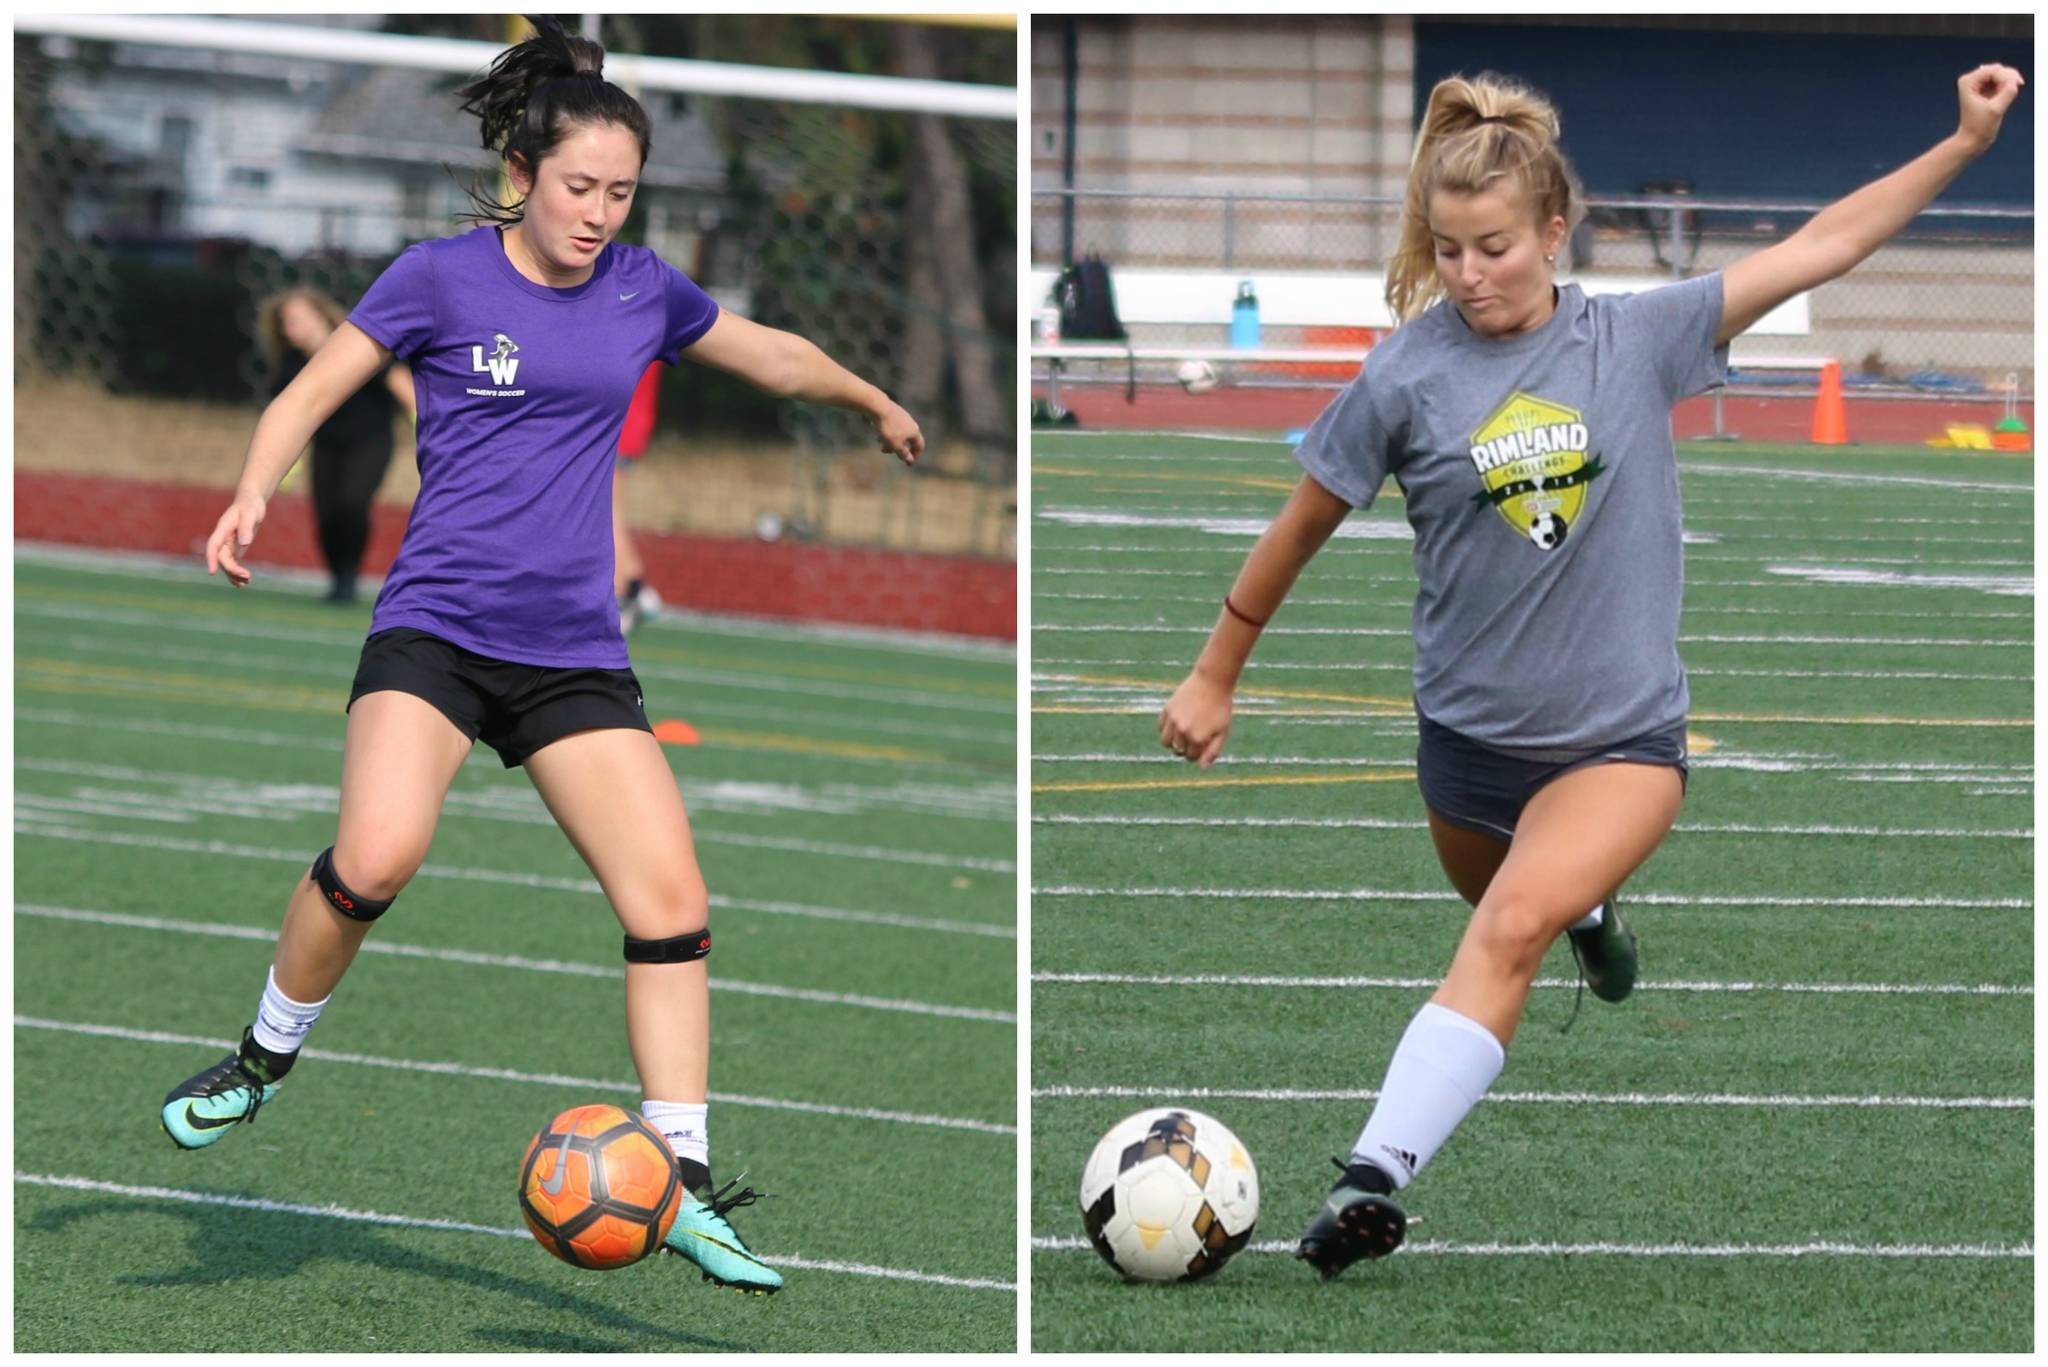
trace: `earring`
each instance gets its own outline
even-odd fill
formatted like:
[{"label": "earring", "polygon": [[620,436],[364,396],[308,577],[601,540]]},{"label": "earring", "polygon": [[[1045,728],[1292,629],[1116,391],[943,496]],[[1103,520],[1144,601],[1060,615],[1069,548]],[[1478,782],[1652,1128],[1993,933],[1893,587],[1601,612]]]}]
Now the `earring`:
[{"label": "earring", "polygon": [[1546,255],[1544,259],[1545,259],[1547,263],[1554,264],[1556,259],[1555,255]]}]

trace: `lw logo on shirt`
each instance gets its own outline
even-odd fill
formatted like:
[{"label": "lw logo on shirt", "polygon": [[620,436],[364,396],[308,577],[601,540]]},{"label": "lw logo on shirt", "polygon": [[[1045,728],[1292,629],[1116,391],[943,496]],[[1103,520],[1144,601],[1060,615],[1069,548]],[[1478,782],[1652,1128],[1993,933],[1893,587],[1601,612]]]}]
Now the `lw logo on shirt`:
[{"label": "lw logo on shirt", "polygon": [[1585,486],[1605,471],[1598,455],[1588,458],[1589,432],[1579,411],[1516,391],[1472,434],[1470,454],[1483,486],[1472,498],[1479,507],[1493,506],[1511,527],[1545,552],[1560,546],[1578,520],[1585,500]]},{"label": "lw logo on shirt", "polygon": [[472,370],[478,373],[488,371],[494,384],[502,387],[514,384],[520,363],[515,354],[521,348],[504,332],[495,332],[493,342],[493,351],[487,356],[482,345],[472,346]]}]

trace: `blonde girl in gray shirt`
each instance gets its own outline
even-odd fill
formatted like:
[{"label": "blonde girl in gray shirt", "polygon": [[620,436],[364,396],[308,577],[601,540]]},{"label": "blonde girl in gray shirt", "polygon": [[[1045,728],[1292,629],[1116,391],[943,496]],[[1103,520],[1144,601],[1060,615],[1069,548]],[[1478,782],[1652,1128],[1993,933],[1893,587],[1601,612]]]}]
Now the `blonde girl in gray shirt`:
[{"label": "blonde girl in gray shirt", "polygon": [[1306,564],[1353,508],[1369,507],[1388,474],[1400,485],[1415,534],[1418,773],[1439,862],[1474,912],[1443,983],[1405,1031],[1344,1173],[1302,1237],[1297,1253],[1327,1277],[1400,1245],[1407,1220],[1395,1201],[1499,1075],[1539,964],[1559,934],[1569,934],[1588,987],[1607,1001],[1627,996],[1636,978],[1636,948],[1611,899],[1672,828],[1684,794],[1687,687],[1676,649],[1682,582],[1679,494],[1668,413],[1678,399],[1723,382],[1728,342],[1781,302],[1845,274],[1898,232],[1993,141],[2024,80],[2014,69],[1986,64],[1959,78],[1960,126],[1924,155],[1822,211],[1793,236],[1715,273],[1633,296],[1593,296],[1554,282],[1556,255],[1583,211],[1547,100],[1502,77],[1448,78],[1433,88],[1414,151],[1400,246],[1388,272],[1387,299],[1402,324],[1313,427],[1296,454],[1306,474],[1241,569],[1200,658],[1158,718],[1162,744],[1206,768],[1224,749],[1236,684],[1261,630]]}]

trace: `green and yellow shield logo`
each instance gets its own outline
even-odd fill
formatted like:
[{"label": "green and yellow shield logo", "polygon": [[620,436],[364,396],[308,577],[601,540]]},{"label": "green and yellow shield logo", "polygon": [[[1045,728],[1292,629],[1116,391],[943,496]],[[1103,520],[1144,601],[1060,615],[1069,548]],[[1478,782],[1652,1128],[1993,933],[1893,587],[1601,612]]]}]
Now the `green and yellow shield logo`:
[{"label": "green and yellow shield logo", "polygon": [[1492,506],[1515,530],[1545,552],[1561,546],[1580,516],[1587,484],[1605,471],[1598,456],[1588,456],[1589,432],[1579,411],[1516,391],[1472,434],[1470,453],[1483,487],[1472,499],[1480,507]]}]

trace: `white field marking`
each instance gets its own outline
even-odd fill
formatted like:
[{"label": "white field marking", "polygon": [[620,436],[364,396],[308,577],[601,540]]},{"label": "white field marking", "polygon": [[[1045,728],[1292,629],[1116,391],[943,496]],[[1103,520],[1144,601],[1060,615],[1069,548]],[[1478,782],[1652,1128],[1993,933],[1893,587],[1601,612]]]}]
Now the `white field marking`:
[{"label": "white field marking", "polygon": [[[1619,1093],[1489,1091],[1482,1099],[1486,1103],[1632,1106],[1979,1110],[2033,1110],[2031,1097],[1928,1097],[1867,1095]],[[1223,1099],[1276,1102],[1329,1101],[1376,1101],[1381,1093],[1368,1089],[1297,1090],[1092,1086],[1050,1086],[1031,1090],[1032,1099]]]},{"label": "white field marking", "polygon": [[2031,499],[2032,487],[2030,483],[1962,480],[1932,477],[1828,471],[1806,471],[1773,467],[1754,467],[1681,460],[1678,467],[1688,475],[1725,476],[1754,480],[1853,484],[1859,486],[1906,486],[1951,491],[1988,492]]},{"label": "white field marking", "polygon": [[[1257,900],[1328,902],[1373,901],[1420,903],[1463,903],[1455,892],[1365,888],[1343,889],[1168,887],[1119,888],[1077,885],[1046,885],[1032,888],[1032,896],[1090,898],[1155,898],[1252,901]],[[1664,894],[1636,891],[1629,897],[1630,904],[1694,907],[1873,909],[2031,909],[2031,899],[2015,898],[1816,897]]]},{"label": "white field marking", "polygon": [[[890,718],[863,711],[849,712],[843,709],[820,713],[796,712],[788,708],[753,707],[692,698],[688,705],[689,715],[768,721],[786,724],[797,721],[829,725],[841,734],[903,735],[999,744],[1009,739],[1008,733],[992,727],[948,727]],[[296,657],[175,647],[91,636],[75,635],[36,640],[35,649],[59,648],[77,655],[91,654],[138,655],[157,660],[175,660],[218,667],[316,678],[332,683],[338,676],[334,665],[302,661]],[[17,653],[23,648],[17,635]]]},{"label": "white field marking", "polygon": [[[643,623],[663,630],[679,626],[698,633],[767,638],[804,643],[823,641],[886,651],[908,651],[976,659],[1014,659],[1013,645],[970,637],[840,624],[791,622],[774,619],[700,613],[666,604],[661,614]],[[16,562],[87,572],[155,579],[192,572],[196,581],[197,561],[192,557],[77,547],[20,540],[14,548]],[[291,571],[265,566],[264,576],[303,587],[310,597],[326,585],[326,575],[311,571]],[[365,580],[366,587],[383,583],[379,577]]]},{"label": "white field marking", "polygon": [[[1014,1025],[1015,1013],[978,1008],[846,994],[710,976],[711,989],[742,995],[804,1001],[814,1004]],[[277,933],[257,928],[213,922],[188,921],[41,905],[18,904],[15,914],[75,923],[213,937],[275,942]],[[612,980],[623,978],[623,967],[505,955],[368,940],[362,951],[451,963]]]},{"label": "white field marking", "polygon": [[[188,787],[197,791],[170,794],[82,789],[73,796],[126,805],[99,808],[95,814],[134,817],[148,814],[152,807],[227,816],[290,820],[298,816],[339,812],[339,787],[316,784],[252,784],[224,775],[194,774],[18,756],[16,769]],[[1014,874],[1014,864],[1008,860],[718,831],[693,825],[693,838],[699,842],[927,867]],[[556,825],[537,795],[528,790],[503,787],[492,793],[450,793],[443,812],[476,819],[549,826]],[[17,794],[19,800],[46,807],[61,807],[64,800]],[[190,819],[162,814],[155,819]]]},{"label": "white field marking", "polygon": [[[1395,1256],[1575,1257],[1596,1256],[1628,1257],[1771,1258],[1835,1257],[1894,1259],[2033,1259],[2030,1245],[1872,1245],[1837,1242],[1769,1245],[1751,1244],[1625,1244],[1608,1242],[1516,1244],[1423,1240],[1405,1242]],[[1067,1252],[1092,1248],[1085,1240],[1070,1236],[1034,1236],[1031,1241],[1034,1251]],[[1286,1241],[1260,1241],[1245,1246],[1248,1253],[1295,1256],[1296,1244]]]},{"label": "white field marking", "polygon": [[[1065,567],[1047,566],[1034,568],[1033,577],[1064,575],[1122,580],[1135,576],[1196,579],[1216,586],[1219,594],[1230,585],[1228,570],[1171,570],[1121,567]],[[2032,596],[2031,580],[1966,576],[1944,576],[1953,582],[1916,582],[1884,585],[1888,587],[1906,587],[1945,590],[1975,589],[2018,596]],[[1776,579],[1732,578],[1704,578],[1688,573],[1686,589],[1733,589],[1808,592],[1830,587],[1823,583]],[[1348,584],[1383,585],[1412,594],[1417,582],[1412,573],[1382,574],[1362,574],[1346,571],[1343,577]],[[1133,551],[1128,547],[1068,547],[1074,549]],[[1986,584],[2020,585],[2024,588],[1986,588]],[[1185,548],[1197,552],[1212,548]],[[1141,548],[1135,553],[1151,553]]]},{"label": "white field marking", "polygon": [[[1016,796],[1012,784],[965,787],[900,780],[885,786],[826,784],[814,788],[763,782],[678,780],[688,805],[694,809],[755,813],[791,811],[854,814],[870,806],[890,807],[964,819],[1012,822]],[[17,708],[14,720],[106,730],[342,753],[341,740],[223,727],[102,717],[56,709]],[[493,756],[474,753],[464,764],[524,791]]]},{"label": "white field marking", "polygon": [[[16,1183],[270,1213],[288,1214],[389,1226],[523,1239],[532,1237],[525,1228],[504,1228],[351,1209],[333,1205],[318,1206],[163,1187],[125,1185],[80,1177],[17,1172],[13,1173]],[[809,1259],[760,1249],[778,1267],[980,1289],[1015,1291],[1015,1284],[993,1280],[964,1278],[861,1264]]]},{"label": "white field marking", "polygon": [[[1169,975],[1033,971],[1030,980],[1035,983],[1078,985],[1187,986],[1222,986],[1267,988],[1428,990],[1440,986],[1442,977],[1418,978],[1376,977],[1305,977],[1219,974]],[[1636,990],[1702,993],[1767,993],[1835,995],[2033,997],[2035,988],[2025,985],[1754,982],[1746,981],[1638,980]],[[1577,990],[1580,979],[1535,979],[1533,988]]]},{"label": "white field marking", "polygon": [[[1690,767],[1727,768],[1749,771],[1796,773],[1821,772],[1894,773],[1909,776],[1892,781],[2000,781],[2026,780],[2032,766],[1955,761],[1850,761],[1810,755],[1752,755],[1730,750],[1689,756]],[[1393,758],[1358,756],[1319,757],[1309,756],[1235,756],[1219,763],[1249,766],[1296,765],[1300,766],[1413,767],[1413,755]],[[1185,764],[1180,758],[1166,753],[1082,752],[1076,753],[1034,752],[1031,758],[1034,763],[1094,763]],[[1392,716],[1376,720],[1395,720]]]},{"label": "white field marking", "polygon": [[1900,587],[1973,589],[1996,595],[2033,597],[2034,582],[2031,576],[1934,575],[1851,567],[1799,564],[1770,564],[1763,567],[1767,574],[1797,578],[1818,585],[1861,587]]},{"label": "white field marking", "polygon": [[[1107,527],[1201,532],[1210,535],[1255,539],[1263,535],[1271,525],[1272,518],[1196,516],[1123,512],[1103,509],[1043,508],[1034,511],[1034,521],[1073,527]],[[1405,521],[1377,518],[1363,518],[1339,524],[1330,540],[1413,541],[1413,531]]]},{"label": "white field marking", "polygon": [[[753,691],[792,693],[846,700],[873,701],[899,707],[907,703],[940,709],[1010,715],[1011,709],[1003,700],[965,698],[956,694],[807,682],[763,673],[749,673],[636,663],[636,672],[643,677],[733,687]],[[360,647],[362,638],[358,633],[290,627],[279,624],[242,624],[231,620],[117,611],[82,605],[54,606],[16,599],[16,613],[172,631],[249,637],[262,640]]]},{"label": "white field marking", "polygon": [[[1966,673],[1927,671],[1755,670],[1688,668],[1687,676],[1797,678],[1908,679],[1958,681],[2033,682],[2033,673]],[[1333,663],[1288,662],[1252,660],[1247,665],[1248,672],[1269,671],[1303,671],[1337,673],[1354,670],[1411,670],[1411,662],[1398,660],[1384,661],[1353,660]],[[1083,659],[1060,657],[1035,658],[1034,665],[1044,669],[1086,670],[1117,667],[1178,668],[1177,663],[1128,658]],[[1169,685],[1163,682],[1154,689],[1162,699],[1169,692]],[[1044,677],[1057,679],[1062,676],[1049,674]]]},{"label": "white field marking", "polygon": [[[823,907],[789,902],[725,897],[714,893],[708,903],[714,908],[909,929],[1015,939],[1016,927]],[[253,847],[218,841],[182,840],[122,833],[39,826],[33,828],[17,823],[17,834],[39,837],[219,857],[241,858],[306,866],[310,863],[303,850]],[[602,896],[602,888],[595,880],[514,873],[493,869],[425,864],[416,875]]]},{"label": "white field marking", "polygon": [[[1741,606],[1717,607],[1686,605],[1685,615],[1826,616],[1830,618],[1931,619],[1946,621],[1969,620],[2032,620],[2034,613],[2021,611],[1953,612],[1773,608]],[[1352,597],[1288,597],[1288,607],[1328,607],[1408,613],[1411,606],[1405,602]],[[1129,593],[1076,593],[1033,590],[1033,599],[1043,601],[1093,601],[1130,603]],[[1214,600],[1207,594],[1149,596],[1145,602],[1214,605]]]},{"label": "white field marking", "polygon": [[[1092,439],[1168,438],[1178,440],[1195,440],[1286,448],[1288,444],[1282,435],[1256,435],[1163,429],[1079,429],[1046,434],[1034,434],[1033,443],[1046,442],[1050,447],[1067,440]],[[1151,460],[1178,461],[1186,459],[1242,459],[1234,456],[1159,454],[1119,452],[1108,455],[1090,452],[1089,457],[1116,460]]]},{"label": "white field marking", "polygon": [[[43,814],[60,812],[187,825],[196,824],[203,809],[183,805],[177,812],[155,811],[143,806],[130,806],[86,800],[73,800],[21,792],[18,787],[15,793],[15,810],[21,814]],[[290,814],[268,813],[251,813],[262,819],[277,820],[290,818]]]},{"label": "white field marking", "polygon": [[[1820,645],[1841,646],[1980,648],[2005,647],[2031,649],[2034,643],[2030,638],[1971,638],[1769,635],[1681,634],[1677,639],[1680,644]],[[1214,625],[1114,624],[1059,624],[1033,621],[1033,633],[1092,633],[1208,635]],[[1411,637],[1409,627],[1271,627],[1266,628],[1261,637]]]},{"label": "white field marking", "polygon": [[[317,1060],[430,1074],[638,1095],[642,1090],[640,1083],[477,1067],[438,1061],[418,1061],[307,1048],[302,1051],[306,1057]],[[712,1091],[708,1100],[745,1107],[1001,1135],[1015,1135],[1015,1126],[972,1119],[763,1097]],[[13,1026],[147,1043],[162,1043],[213,1049],[235,1049],[236,1040],[17,1016]]]},{"label": "white field marking", "polygon": [[[1033,813],[1033,824],[1236,828],[1427,830],[1427,822],[1364,817],[1346,818],[1254,817],[1181,817],[1118,815],[1057,815]],[[1928,838],[2033,840],[2033,829],[1982,829],[1824,825],[1771,825],[1740,823],[1680,823],[1672,830],[1687,834],[1730,834],[1809,837],[1864,837],[1888,839]]]}]

